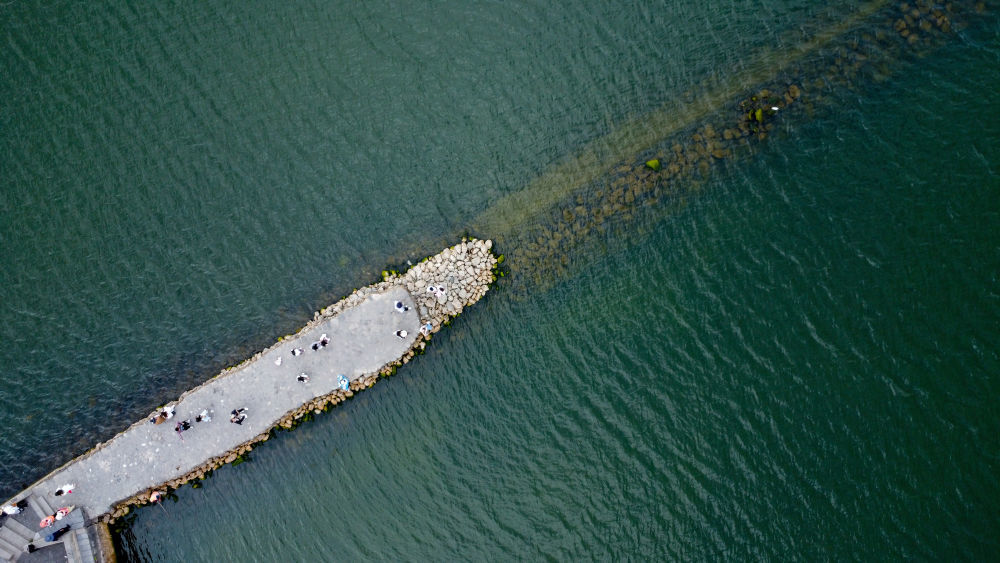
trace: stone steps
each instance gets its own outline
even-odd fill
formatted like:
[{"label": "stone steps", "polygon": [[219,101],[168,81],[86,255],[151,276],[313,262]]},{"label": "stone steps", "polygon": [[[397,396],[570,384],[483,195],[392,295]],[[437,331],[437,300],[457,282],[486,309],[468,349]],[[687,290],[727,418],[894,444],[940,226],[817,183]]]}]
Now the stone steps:
[{"label": "stone steps", "polygon": [[35,501],[45,514],[42,515],[42,519],[51,514],[55,514],[56,512],[49,503],[42,495],[31,495],[28,499],[29,504],[33,500]]},{"label": "stone steps", "polygon": [[96,560],[88,531],[88,528],[82,528],[72,532],[75,536],[82,562],[89,563]]},{"label": "stone steps", "polygon": [[74,530],[63,536],[63,541],[67,555],[67,561],[70,563],[82,563],[86,560],[82,558],[77,540],[76,530]]},{"label": "stone steps", "polygon": [[38,502],[38,497],[34,495],[27,496],[27,499],[30,507],[35,514],[37,514],[39,520],[53,513],[50,512],[46,513],[43,508]]},{"label": "stone steps", "polygon": [[2,539],[0,539],[0,557],[7,561],[13,561],[16,555],[20,555],[22,551],[13,545]]},{"label": "stone steps", "polygon": [[31,541],[34,537],[35,533],[34,531],[13,519],[9,519],[4,523],[4,527],[9,529],[25,540],[26,542]]},{"label": "stone steps", "polygon": [[14,552],[19,553],[28,542],[24,538],[5,527],[2,528],[0,528],[0,546],[9,551],[13,550]]}]

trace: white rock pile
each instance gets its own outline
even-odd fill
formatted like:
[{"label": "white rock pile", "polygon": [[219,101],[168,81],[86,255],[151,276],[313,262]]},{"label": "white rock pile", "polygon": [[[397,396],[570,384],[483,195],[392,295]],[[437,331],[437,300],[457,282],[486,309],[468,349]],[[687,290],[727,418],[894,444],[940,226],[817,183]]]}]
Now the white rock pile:
[{"label": "white rock pile", "polygon": [[395,286],[401,286],[409,291],[418,307],[422,325],[430,323],[432,332],[437,332],[443,322],[461,313],[465,307],[474,304],[486,293],[493,278],[493,270],[498,260],[492,253],[492,240],[468,239],[418,263],[402,274],[386,274],[384,281],[359,289],[337,303],[326,308],[316,315],[317,320],[335,315],[346,309],[359,304],[372,294],[383,292]]}]

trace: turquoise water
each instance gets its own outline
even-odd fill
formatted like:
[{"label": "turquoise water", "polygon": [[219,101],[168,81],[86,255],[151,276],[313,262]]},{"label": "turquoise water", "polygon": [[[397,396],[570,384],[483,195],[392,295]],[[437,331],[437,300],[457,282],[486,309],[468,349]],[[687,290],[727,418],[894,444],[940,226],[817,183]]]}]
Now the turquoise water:
[{"label": "turquoise water", "polygon": [[[517,271],[436,339],[427,354],[353,401],[256,449],[251,462],[218,470],[203,488],[178,490],[177,502],[143,510],[121,538],[125,560],[486,559],[991,559],[998,549],[1000,502],[993,469],[1000,451],[996,407],[1000,315],[997,301],[1000,129],[996,12],[983,15],[923,57],[901,55],[881,80],[833,90],[810,118],[790,119],[747,156],[724,162],[678,204],[654,209],[583,240],[567,274],[535,285]],[[852,11],[819,9],[806,2],[606,5],[600,3],[245,6],[220,4],[5,6],[0,117],[3,384],[0,388],[0,482],[12,493],[197,383],[302,325],[315,310],[373,279],[383,266],[434,253],[535,185],[596,140],[641,135],[624,125],[796,49],[813,30]],[[486,232],[514,262],[521,223]]]}]

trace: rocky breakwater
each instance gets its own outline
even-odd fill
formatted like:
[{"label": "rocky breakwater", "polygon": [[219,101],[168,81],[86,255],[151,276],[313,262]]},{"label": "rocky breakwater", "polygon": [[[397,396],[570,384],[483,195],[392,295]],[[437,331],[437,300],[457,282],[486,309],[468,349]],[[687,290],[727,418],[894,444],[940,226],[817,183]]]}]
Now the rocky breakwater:
[{"label": "rocky breakwater", "polygon": [[[330,320],[372,299],[392,295],[408,294],[419,317],[419,328],[410,346],[402,355],[373,371],[352,376],[348,389],[338,389],[311,399],[286,413],[273,427],[221,455],[213,456],[191,471],[133,495],[117,504],[103,520],[112,522],[128,514],[133,506],[148,504],[154,491],[169,495],[172,490],[190,483],[195,488],[200,487],[201,480],[210,477],[214,469],[226,464],[238,464],[245,460],[254,445],[267,440],[279,430],[288,430],[352,397],[355,393],[372,386],[381,378],[393,375],[399,367],[423,351],[432,334],[437,332],[465,309],[483,297],[497,277],[499,264],[504,258],[493,254],[491,240],[465,239],[460,243],[423,260],[403,273],[387,270],[382,272],[382,281],[356,290],[346,297],[314,314],[313,319],[296,334],[283,337],[273,346],[238,365],[223,371],[216,379],[239,371],[249,363],[263,360],[265,355],[273,355],[289,342],[322,326]],[[202,386],[211,385],[213,380]]]}]

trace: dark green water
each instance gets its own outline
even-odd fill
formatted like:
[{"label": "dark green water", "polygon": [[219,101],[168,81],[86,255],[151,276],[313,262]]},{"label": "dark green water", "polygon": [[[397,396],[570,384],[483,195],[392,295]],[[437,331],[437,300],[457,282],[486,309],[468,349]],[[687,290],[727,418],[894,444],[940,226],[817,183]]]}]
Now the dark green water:
[{"label": "dark green water", "polygon": [[[200,490],[180,489],[177,502],[142,511],[122,538],[125,559],[174,561],[417,559],[993,559],[1000,548],[1000,490],[995,481],[1000,445],[1000,312],[997,277],[1000,267],[1000,84],[997,16],[981,15],[923,57],[901,56],[886,79],[835,90],[811,119],[789,120],[749,156],[722,165],[683,201],[584,240],[568,274],[539,285],[508,279],[437,338],[427,354],[346,405],[256,449],[251,463],[220,469]],[[699,4],[501,3],[248,5],[244,3],[10,4],[0,7],[5,48],[0,61],[0,339],[0,483],[8,496],[176,395],[305,323],[312,311],[371,281],[386,262],[432,254],[584,148],[601,138],[642,135],[623,126],[699,89],[796,51],[806,32],[851,12],[792,1],[762,4],[713,1]],[[515,242],[523,223],[475,234]]]}]

